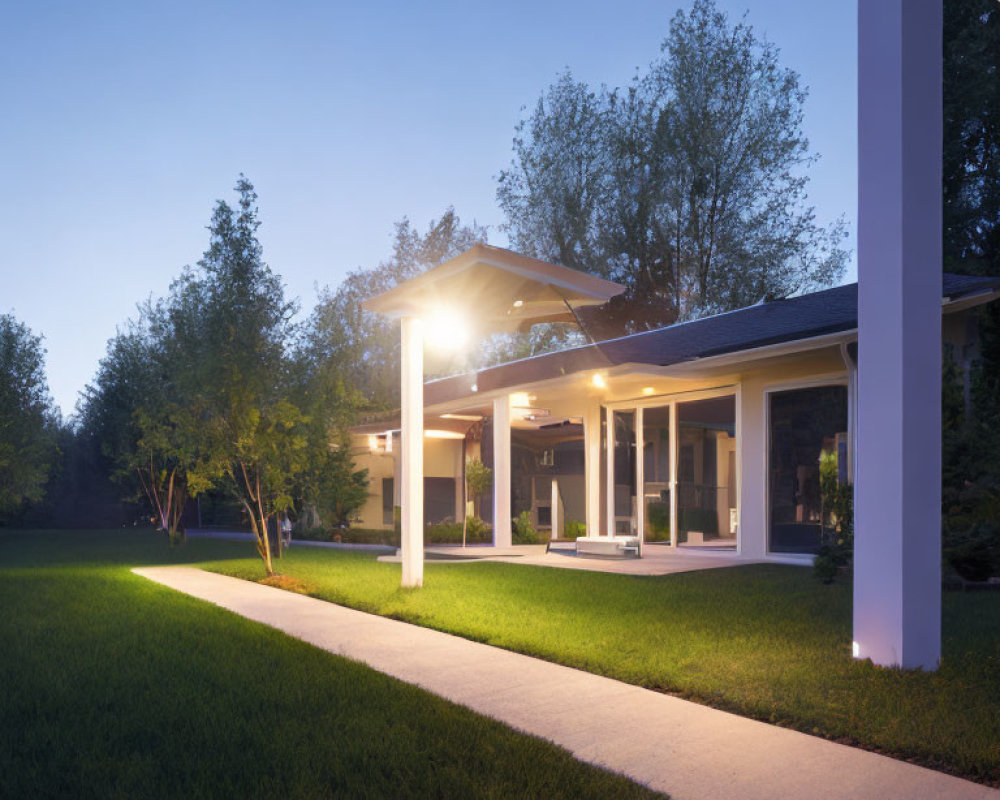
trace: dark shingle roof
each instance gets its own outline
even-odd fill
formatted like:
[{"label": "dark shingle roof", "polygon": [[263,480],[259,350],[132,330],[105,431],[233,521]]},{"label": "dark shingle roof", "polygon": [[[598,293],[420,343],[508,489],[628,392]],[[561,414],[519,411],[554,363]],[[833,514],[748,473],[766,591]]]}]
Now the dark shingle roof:
[{"label": "dark shingle roof", "polygon": [[[857,302],[858,285],[854,283],[784,300],[769,302],[738,310],[607,341],[512,362],[483,370],[476,374],[456,376],[430,382],[425,386],[425,402],[432,403],[468,395],[473,384],[482,392],[548,379],[575,372],[630,363],[668,366],[699,359],[854,330],[858,325]],[[952,300],[1000,288],[1000,279],[945,274],[943,278],[943,297]]]}]

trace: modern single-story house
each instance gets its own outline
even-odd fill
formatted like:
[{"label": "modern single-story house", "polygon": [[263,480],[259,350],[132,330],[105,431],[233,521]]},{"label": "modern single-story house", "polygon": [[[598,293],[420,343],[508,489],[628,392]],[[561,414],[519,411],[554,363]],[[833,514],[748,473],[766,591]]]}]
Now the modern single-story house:
[{"label": "modern single-story house", "polygon": [[[671,547],[679,551],[723,551],[750,559],[807,563],[820,544],[821,503],[819,469],[821,453],[835,454],[839,479],[853,482],[857,394],[858,286],[851,284],[431,381],[423,384],[423,522],[461,521],[465,508],[463,471],[467,458],[478,457],[495,470],[494,496],[483,499],[481,516],[493,524],[495,546],[511,544],[511,519],[526,511],[536,528],[555,538],[586,530],[579,547],[597,552],[641,553],[643,547]],[[366,528],[391,528],[401,499],[399,416],[355,427],[352,442],[356,464],[369,470],[369,497],[355,523]],[[958,364],[969,367],[977,348],[976,308],[1000,296],[1000,281],[945,274],[942,289],[942,336]],[[480,246],[458,258],[525,267],[531,259],[493,247]],[[543,281],[555,265],[533,262],[534,278]]]}]

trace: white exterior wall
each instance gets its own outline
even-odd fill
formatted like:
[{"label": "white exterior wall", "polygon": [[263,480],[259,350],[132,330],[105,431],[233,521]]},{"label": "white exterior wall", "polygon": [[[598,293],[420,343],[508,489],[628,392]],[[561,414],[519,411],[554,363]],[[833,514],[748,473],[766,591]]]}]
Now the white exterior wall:
[{"label": "white exterior wall", "polygon": [[[357,515],[360,520],[356,527],[375,529],[391,529],[394,525],[383,523],[382,508],[382,479],[394,478],[394,494],[393,505],[399,505],[399,469],[398,446],[393,453],[371,452],[368,435],[356,434],[352,436],[355,469],[368,469],[369,480],[368,497]],[[456,519],[461,520],[462,502],[462,440],[424,439],[424,477],[454,478],[456,483],[456,493],[455,497]]]}]

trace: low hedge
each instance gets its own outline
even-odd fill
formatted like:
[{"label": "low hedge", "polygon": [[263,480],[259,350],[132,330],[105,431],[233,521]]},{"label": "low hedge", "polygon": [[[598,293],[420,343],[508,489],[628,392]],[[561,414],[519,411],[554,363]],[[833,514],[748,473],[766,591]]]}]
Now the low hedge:
[{"label": "low hedge", "polygon": [[[374,529],[356,528],[334,529],[315,528],[293,531],[293,539],[319,541],[340,542],[354,544],[382,545],[392,547],[400,547],[400,533],[393,529]],[[425,526],[424,536],[426,544],[462,544],[462,523],[440,523]],[[487,544],[492,542],[492,530],[483,526],[470,525],[466,535],[466,543],[471,544]]]}]

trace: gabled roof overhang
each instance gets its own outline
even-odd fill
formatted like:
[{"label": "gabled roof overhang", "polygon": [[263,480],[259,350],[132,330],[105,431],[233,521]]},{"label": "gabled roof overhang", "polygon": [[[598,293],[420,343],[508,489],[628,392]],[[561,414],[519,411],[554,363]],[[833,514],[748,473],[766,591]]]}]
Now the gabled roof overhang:
[{"label": "gabled roof overhang", "polygon": [[396,319],[405,317],[432,318],[444,309],[451,311],[462,310],[479,331],[489,333],[518,330],[542,322],[576,322],[575,309],[586,306],[597,306],[626,291],[623,286],[577,270],[524,256],[506,249],[479,244],[457,256],[361,304],[365,310]]}]

